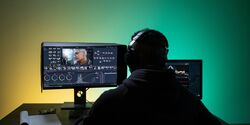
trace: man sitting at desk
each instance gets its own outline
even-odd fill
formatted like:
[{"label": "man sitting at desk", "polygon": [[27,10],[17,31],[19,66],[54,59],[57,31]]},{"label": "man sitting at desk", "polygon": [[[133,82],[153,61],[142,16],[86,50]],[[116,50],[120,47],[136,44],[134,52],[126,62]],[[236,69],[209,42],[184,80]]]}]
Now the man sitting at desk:
[{"label": "man sitting at desk", "polygon": [[161,33],[155,30],[145,29],[135,33],[132,37],[128,47],[127,57],[126,60],[130,69],[131,74],[120,86],[115,89],[109,90],[103,93],[97,100],[92,107],[88,117],[84,121],[84,125],[161,125],[219,125],[220,123],[218,119],[212,115],[199,99],[178,83],[172,70],[166,68],[168,49],[168,42],[165,36]]}]

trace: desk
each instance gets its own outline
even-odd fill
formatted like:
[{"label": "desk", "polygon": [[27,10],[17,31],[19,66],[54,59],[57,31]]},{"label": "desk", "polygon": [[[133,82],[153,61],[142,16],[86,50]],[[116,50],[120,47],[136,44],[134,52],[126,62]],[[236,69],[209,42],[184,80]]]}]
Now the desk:
[{"label": "desk", "polygon": [[[39,110],[43,109],[54,108],[56,109],[56,113],[62,124],[63,125],[74,125],[74,123],[79,119],[77,118],[69,118],[70,112],[72,110],[61,110],[62,103],[28,103],[24,103],[5,117],[0,121],[0,125],[19,125],[20,119],[20,112],[24,110],[28,111],[29,115],[34,115],[39,114]],[[83,115],[87,114],[89,110],[84,110],[86,111],[82,112]],[[224,121],[220,119],[222,124],[225,125],[230,125],[224,122]]]},{"label": "desk", "polygon": [[[28,111],[29,115],[35,115],[39,114],[39,110],[43,109],[54,108],[56,109],[56,113],[62,124],[63,125],[74,125],[74,124],[79,117],[77,118],[69,118],[70,111],[73,111],[71,110],[61,110],[61,107],[62,103],[51,103],[53,104],[47,103],[24,103],[1,120],[0,123],[2,125],[19,125],[20,123],[20,112],[24,110]],[[86,111],[82,113],[84,114],[88,114],[86,113],[90,110],[84,110]]]}]

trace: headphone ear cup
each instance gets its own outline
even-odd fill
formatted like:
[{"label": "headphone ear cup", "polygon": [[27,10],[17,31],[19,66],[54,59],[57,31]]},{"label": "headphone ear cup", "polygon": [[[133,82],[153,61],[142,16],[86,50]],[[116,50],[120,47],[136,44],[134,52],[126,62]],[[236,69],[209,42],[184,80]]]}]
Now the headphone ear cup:
[{"label": "headphone ear cup", "polygon": [[167,56],[169,51],[168,47],[165,51],[164,56],[164,62],[166,63],[168,59]]},{"label": "headphone ear cup", "polygon": [[124,57],[126,57],[125,61],[127,64],[129,66],[133,64],[133,60],[132,57],[131,52],[127,51],[126,56]]},{"label": "headphone ear cup", "polygon": [[165,50],[160,52],[153,56],[151,56],[156,58],[152,58],[156,61],[154,61],[156,65],[165,65],[166,61],[167,63],[168,57],[167,59],[168,49]]},{"label": "headphone ear cup", "polygon": [[135,69],[136,65],[137,65],[135,57],[135,53],[131,51],[127,51],[125,58],[126,56],[126,62],[129,67],[129,68],[134,69]]}]

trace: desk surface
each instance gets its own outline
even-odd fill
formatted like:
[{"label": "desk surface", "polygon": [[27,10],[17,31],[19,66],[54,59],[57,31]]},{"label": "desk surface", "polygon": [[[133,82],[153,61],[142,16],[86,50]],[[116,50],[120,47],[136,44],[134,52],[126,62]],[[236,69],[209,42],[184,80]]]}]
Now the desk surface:
[{"label": "desk surface", "polygon": [[[70,112],[74,111],[72,110],[62,110],[61,107],[62,103],[55,103],[51,104],[47,103],[27,103],[23,104],[9,114],[0,121],[0,124],[3,125],[19,125],[20,123],[20,112],[24,110],[28,111],[29,115],[35,115],[39,114],[39,110],[45,109],[54,108],[56,109],[56,113],[62,124],[63,125],[73,125],[80,117],[73,118],[69,118]],[[89,111],[87,109],[85,112],[81,112],[85,114]]]},{"label": "desk surface", "polygon": [[[63,125],[74,125],[77,120],[79,120],[80,117],[83,117],[83,115],[88,113],[89,110],[84,110],[84,112],[81,112],[82,116],[73,118],[69,118],[70,114],[73,110],[63,110],[61,109],[62,103],[24,103],[1,120],[0,123],[2,125],[19,125],[20,123],[20,112],[24,110],[28,111],[29,115],[35,115],[39,114],[39,111],[43,109],[55,108],[56,109],[56,113],[62,124]],[[230,125],[224,122],[224,121],[220,119],[223,124],[224,125]]]}]

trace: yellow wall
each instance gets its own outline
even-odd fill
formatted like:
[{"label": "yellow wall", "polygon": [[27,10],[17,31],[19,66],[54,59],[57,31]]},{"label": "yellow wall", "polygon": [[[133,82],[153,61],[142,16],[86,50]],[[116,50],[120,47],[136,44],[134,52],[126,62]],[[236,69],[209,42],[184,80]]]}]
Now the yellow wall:
[{"label": "yellow wall", "polygon": [[[55,103],[67,101],[73,101],[73,90],[69,89],[65,90],[47,90],[42,92],[41,94],[40,72],[40,45],[42,41],[99,41],[104,40],[101,35],[97,35],[89,25],[84,23],[84,21],[88,16],[84,17],[75,15],[73,10],[81,3],[72,3],[66,2],[60,3],[60,1],[21,1],[16,0],[12,1],[1,1],[0,4],[0,31],[0,81],[0,120],[2,118],[23,103]],[[104,89],[92,89],[88,91],[88,101],[94,101],[99,96]],[[83,24],[79,23],[78,22],[79,28],[75,22],[81,20]]]}]

